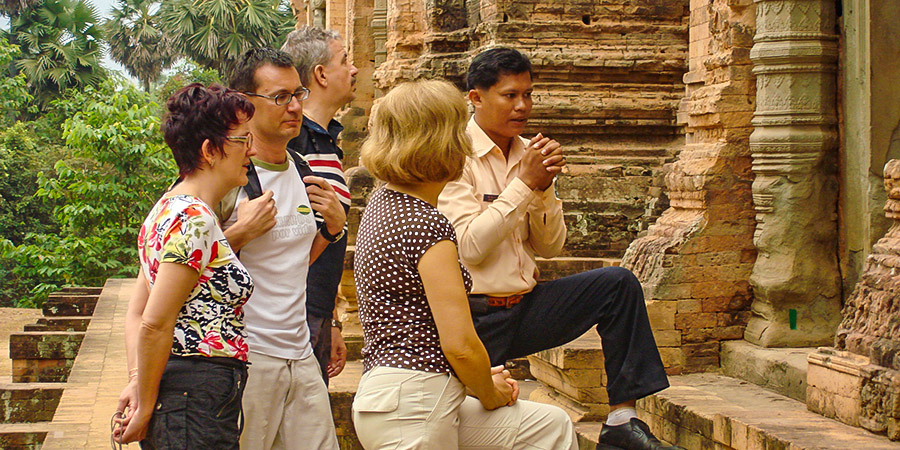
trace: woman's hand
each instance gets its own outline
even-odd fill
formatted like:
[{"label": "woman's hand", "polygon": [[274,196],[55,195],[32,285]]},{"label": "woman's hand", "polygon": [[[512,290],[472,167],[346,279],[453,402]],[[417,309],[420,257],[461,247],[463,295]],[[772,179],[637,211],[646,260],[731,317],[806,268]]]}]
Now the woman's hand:
[{"label": "woman's hand", "polygon": [[116,428],[113,434],[114,441],[122,444],[126,444],[137,441],[143,440],[146,436],[152,414],[152,408],[143,408],[137,407],[130,416],[123,419],[127,421],[127,426]]},{"label": "woman's hand", "polygon": [[127,426],[131,419],[132,414],[137,407],[138,402],[137,381],[137,377],[131,377],[129,382],[120,394],[118,405],[116,410],[118,414],[114,420],[116,427],[114,434],[121,434]]},{"label": "woman's hand", "polygon": [[509,375],[508,370],[503,372],[492,375],[493,386],[493,390],[490,395],[479,398],[485,409],[492,410],[513,404],[513,385],[507,382]]}]

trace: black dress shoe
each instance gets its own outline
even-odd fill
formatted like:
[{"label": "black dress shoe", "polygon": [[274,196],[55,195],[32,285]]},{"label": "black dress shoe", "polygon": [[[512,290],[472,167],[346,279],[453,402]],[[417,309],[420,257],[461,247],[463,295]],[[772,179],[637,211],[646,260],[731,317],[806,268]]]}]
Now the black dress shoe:
[{"label": "black dress shoe", "polygon": [[611,426],[603,424],[600,435],[599,442],[595,450],[610,450],[614,449],[629,450],[684,450],[683,448],[674,446],[669,446],[662,443],[651,433],[647,424],[637,418],[633,418],[627,423],[615,426]]}]

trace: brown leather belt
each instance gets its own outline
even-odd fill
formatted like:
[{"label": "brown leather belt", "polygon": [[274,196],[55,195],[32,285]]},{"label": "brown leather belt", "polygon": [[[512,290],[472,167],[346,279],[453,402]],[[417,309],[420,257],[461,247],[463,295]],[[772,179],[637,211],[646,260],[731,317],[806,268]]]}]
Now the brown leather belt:
[{"label": "brown leather belt", "polygon": [[479,294],[475,294],[473,295],[469,295],[469,300],[470,308],[473,314],[484,314],[496,309],[507,309],[511,308],[520,302],[523,296],[520,294],[502,297],[490,296]]},{"label": "brown leather belt", "polygon": [[514,295],[502,297],[486,296],[488,303],[488,307],[503,307],[508,309],[519,303],[523,297],[521,294]]}]

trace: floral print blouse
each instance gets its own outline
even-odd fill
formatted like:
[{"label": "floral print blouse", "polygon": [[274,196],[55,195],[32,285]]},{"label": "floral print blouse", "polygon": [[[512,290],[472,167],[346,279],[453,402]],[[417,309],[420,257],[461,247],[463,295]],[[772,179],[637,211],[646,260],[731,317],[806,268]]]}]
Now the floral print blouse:
[{"label": "floral print blouse", "polygon": [[177,316],[171,354],[183,356],[232,357],[243,361],[247,360],[247,347],[242,308],[252,293],[253,285],[250,275],[237,258],[228,243],[211,208],[199,199],[188,195],[177,195],[160,199],[149,213],[139,231],[138,246],[141,267],[152,291],[160,263],[175,263],[187,265],[200,273],[200,277]]}]

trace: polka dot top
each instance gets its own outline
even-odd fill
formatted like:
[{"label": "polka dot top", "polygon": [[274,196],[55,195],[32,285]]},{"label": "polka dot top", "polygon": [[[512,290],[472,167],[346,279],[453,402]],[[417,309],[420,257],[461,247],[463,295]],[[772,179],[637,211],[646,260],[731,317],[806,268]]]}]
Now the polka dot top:
[{"label": "polka dot top", "polygon": [[[404,193],[382,188],[373,193],[362,217],[357,235],[354,269],[359,305],[359,315],[364,334],[364,372],[378,366],[401,368],[437,373],[453,372],[441,349],[438,333],[417,268],[420,259],[430,247],[442,240],[457,241],[455,231],[447,218],[427,202]],[[468,271],[460,264],[466,291],[471,289],[472,281]]]}]

